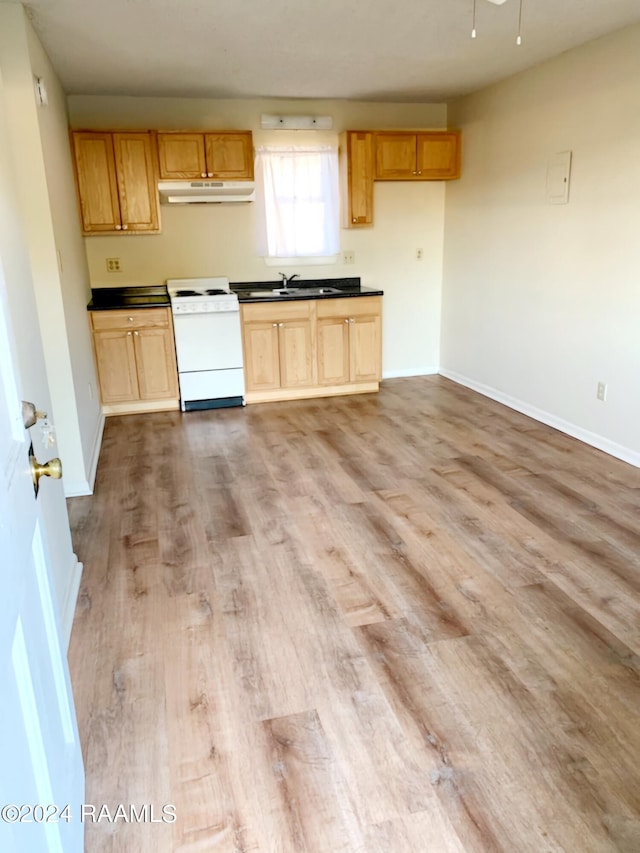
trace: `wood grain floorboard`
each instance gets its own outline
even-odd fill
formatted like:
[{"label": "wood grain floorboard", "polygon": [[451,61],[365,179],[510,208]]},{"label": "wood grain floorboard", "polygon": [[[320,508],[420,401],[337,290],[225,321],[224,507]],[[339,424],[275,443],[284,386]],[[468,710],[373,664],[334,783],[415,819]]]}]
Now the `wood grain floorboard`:
[{"label": "wood grain floorboard", "polygon": [[84,568],[69,655],[86,769],[88,803],[176,806],[176,823],[87,824],[87,853],[462,853],[636,853],[640,848],[640,471],[438,376],[385,381],[379,394],[183,414],[172,412],[107,419],[94,496],[69,500],[74,545]]},{"label": "wood grain floorboard", "polygon": [[270,758],[278,783],[283,812],[287,815],[287,834],[293,845],[294,850],[303,853],[320,849],[343,853],[363,853],[366,849],[360,824],[350,798],[348,788],[338,766],[316,711],[264,721],[264,727],[270,742]]}]

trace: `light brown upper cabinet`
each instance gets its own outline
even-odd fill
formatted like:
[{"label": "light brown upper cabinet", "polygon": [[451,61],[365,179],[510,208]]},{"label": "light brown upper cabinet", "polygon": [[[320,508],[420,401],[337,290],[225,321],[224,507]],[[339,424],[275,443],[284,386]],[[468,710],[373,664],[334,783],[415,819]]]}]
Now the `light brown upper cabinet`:
[{"label": "light brown upper cabinet", "polygon": [[157,135],[160,178],[166,180],[186,180],[204,178],[216,178],[234,180],[253,180],[253,147],[251,131],[231,132],[181,132],[159,132]]},{"label": "light brown upper cabinet", "polygon": [[422,131],[420,132],[376,132],[375,137],[375,180],[450,180],[460,177],[460,133],[456,131]]},{"label": "light brown upper cabinet", "polygon": [[340,136],[341,191],[342,195],[342,225],[346,228],[371,225],[373,221],[374,139],[373,131],[347,131]]},{"label": "light brown upper cabinet", "polygon": [[152,146],[152,134],[148,132],[116,132],[74,131],[72,135],[72,141],[83,231],[90,234],[121,232],[132,233],[159,231],[159,216],[155,159]]},{"label": "light brown upper cabinet", "polygon": [[456,179],[460,177],[461,136],[459,131],[345,131],[340,138],[341,186],[341,223],[343,228],[354,228],[373,225],[373,189],[375,181],[428,181]]}]

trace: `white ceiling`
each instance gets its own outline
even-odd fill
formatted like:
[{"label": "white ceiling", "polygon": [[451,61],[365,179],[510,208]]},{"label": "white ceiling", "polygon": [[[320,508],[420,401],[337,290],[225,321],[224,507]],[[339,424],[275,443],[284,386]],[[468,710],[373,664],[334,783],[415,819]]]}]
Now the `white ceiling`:
[{"label": "white ceiling", "polygon": [[280,97],[430,102],[444,100],[477,89],[627,24],[640,22],[640,0],[523,0],[522,47],[515,46],[519,0],[509,0],[501,7],[477,0],[477,40],[470,39],[473,0],[23,0],[34,26],[68,93],[227,98]]}]

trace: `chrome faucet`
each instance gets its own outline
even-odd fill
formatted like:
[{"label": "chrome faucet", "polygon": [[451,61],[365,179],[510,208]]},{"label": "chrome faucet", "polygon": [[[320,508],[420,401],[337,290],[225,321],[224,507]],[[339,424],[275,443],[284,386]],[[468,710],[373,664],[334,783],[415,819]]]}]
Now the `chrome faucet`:
[{"label": "chrome faucet", "polygon": [[282,284],[285,291],[289,289],[289,285],[295,278],[299,278],[299,274],[294,274],[288,277],[285,273],[280,272],[279,274],[283,280]]}]

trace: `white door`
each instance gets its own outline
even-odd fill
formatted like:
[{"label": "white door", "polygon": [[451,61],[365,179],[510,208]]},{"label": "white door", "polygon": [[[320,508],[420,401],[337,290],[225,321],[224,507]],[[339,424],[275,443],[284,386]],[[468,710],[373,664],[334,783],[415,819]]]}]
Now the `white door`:
[{"label": "white door", "polygon": [[[84,791],[84,774],[66,658],[61,643],[45,537],[40,524],[28,458],[30,437],[21,420],[21,382],[17,373],[2,260],[0,256],[0,850],[4,853],[80,853],[83,849],[83,829],[79,814]],[[43,480],[41,490],[54,485]]]}]

